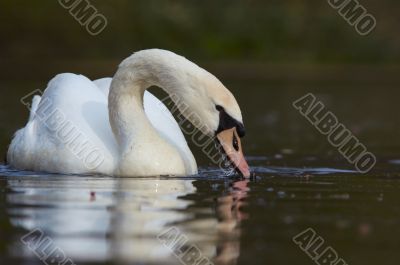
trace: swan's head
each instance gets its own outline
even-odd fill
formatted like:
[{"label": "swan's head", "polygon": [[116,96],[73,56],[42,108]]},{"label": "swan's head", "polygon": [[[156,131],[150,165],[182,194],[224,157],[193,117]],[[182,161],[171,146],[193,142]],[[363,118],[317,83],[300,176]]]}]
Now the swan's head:
[{"label": "swan's head", "polygon": [[186,65],[184,77],[179,80],[184,80],[179,91],[184,107],[180,106],[180,110],[189,121],[202,132],[210,137],[214,137],[216,141],[220,144],[222,150],[235,168],[239,172],[246,177],[250,177],[250,172],[249,167],[243,155],[240,138],[245,135],[245,129],[240,108],[234,96],[216,77],[205,70],[191,63]]},{"label": "swan's head", "polygon": [[245,177],[250,177],[250,172],[248,164],[244,157],[240,138],[245,136],[245,129],[240,108],[234,96],[218,79],[213,76],[205,83],[208,83],[206,87],[207,93],[214,108],[213,115],[210,121],[210,126],[212,126],[212,133],[214,134],[216,141],[220,144],[222,152],[224,152],[226,156],[238,172],[242,174]]}]

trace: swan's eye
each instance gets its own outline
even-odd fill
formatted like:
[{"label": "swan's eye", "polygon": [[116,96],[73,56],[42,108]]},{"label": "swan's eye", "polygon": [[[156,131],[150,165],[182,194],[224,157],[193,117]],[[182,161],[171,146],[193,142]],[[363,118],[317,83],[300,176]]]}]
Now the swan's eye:
[{"label": "swan's eye", "polygon": [[219,111],[224,111],[224,108],[222,106],[218,105],[216,105],[216,109]]},{"label": "swan's eye", "polygon": [[239,146],[238,141],[234,133],[233,135],[233,140],[232,144],[235,150],[238,151],[239,151]]}]

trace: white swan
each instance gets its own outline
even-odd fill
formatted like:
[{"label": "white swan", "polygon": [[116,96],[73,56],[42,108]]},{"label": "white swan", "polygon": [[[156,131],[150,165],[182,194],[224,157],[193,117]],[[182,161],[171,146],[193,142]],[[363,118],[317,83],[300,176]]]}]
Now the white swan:
[{"label": "white swan", "polygon": [[30,117],[27,125],[16,133],[8,150],[7,159],[11,166],[18,169],[59,173],[73,173],[77,174],[94,173],[122,176],[189,175],[197,173],[197,165],[178,124],[163,103],[145,90],[153,85],[163,88],[170,96],[183,116],[187,119],[205,135],[218,139],[227,155],[238,171],[247,177],[250,175],[249,168],[243,156],[239,137],[244,135],[241,111],[234,97],[215,76],[182,57],[166,50],[153,49],[137,52],[122,62],[114,77],[92,81],[82,75],[60,74],[50,81],[41,98],[37,95],[33,98]]}]

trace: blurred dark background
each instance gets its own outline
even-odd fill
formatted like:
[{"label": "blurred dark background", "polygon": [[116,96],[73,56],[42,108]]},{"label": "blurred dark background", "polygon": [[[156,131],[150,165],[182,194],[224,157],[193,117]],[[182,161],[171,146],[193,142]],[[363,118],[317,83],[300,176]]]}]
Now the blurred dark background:
[{"label": "blurred dark background", "polygon": [[255,0],[231,1],[224,0],[218,1],[205,0],[163,1],[150,0],[142,1],[115,0],[111,1],[89,1],[97,10],[107,18],[108,25],[103,32],[96,36],[91,35],[56,0],[27,1],[17,0],[1,0],[0,5],[0,59],[0,86],[4,98],[0,102],[0,152],[5,152],[13,132],[25,123],[28,115],[26,109],[18,103],[20,98],[34,89],[44,89],[48,81],[56,74],[62,72],[81,73],[93,79],[113,75],[119,62],[135,51],[150,48],[161,48],[171,50],[190,59],[219,77],[236,96],[241,106],[249,133],[246,148],[251,155],[273,155],[283,149],[290,149],[299,152],[325,154],[331,152],[338,155],[312,126],[292,108],[291,103],[305,93],[313,92],[369,147],[382,154],[395,154],[399,152],[400,146],[397,136],[400,131],[396,118],[400,67],[399,2],[394,0],[362,0],[361,4],[377,19],[377,28],[367,36],[361,36],[326,1],[304,0],[269,1]]},{"label": "blurred dark background", "polygon": [[108,27],[98,36],[90,36],[56,0],[29,1],[17,0],[2,0],[0,5],[1,13],[1,46],[2,58],[8,62],[19,61],[32,63],[37,60],[71,60],[75,59],[90,60],[119,60],[133,51],[151,47],[162,47],[185,55],[198,61],[242,61],[279,63],[397,63],[400,59],[399,51],[400,39],[398,28],[400,22],[398,1],[392,0],[375,1],[363,0],[361,4],[377,18],[377,28],[367,37],[359,36],[352,27],[348,25],[326,1],[304,0],[269,1],[255,0],[230,1],[226,0],[216,1],[209,0],[159,1],[155,0],[137,1],[118,0],[108,1],[89,1],[108,19]]}]

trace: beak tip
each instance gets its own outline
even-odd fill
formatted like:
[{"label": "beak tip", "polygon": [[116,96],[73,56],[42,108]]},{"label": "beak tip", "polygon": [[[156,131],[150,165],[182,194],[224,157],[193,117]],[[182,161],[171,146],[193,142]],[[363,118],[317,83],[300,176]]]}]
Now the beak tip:
[{"label": "beak tip", "polygon": [[249,167],[246,162],[245,164],[244,162],[244,166],[240,167],[240,165],[238,168],[239,170],[243,176],[244,177],[246,178],[250,178],[251,176],[251,172]]}]

